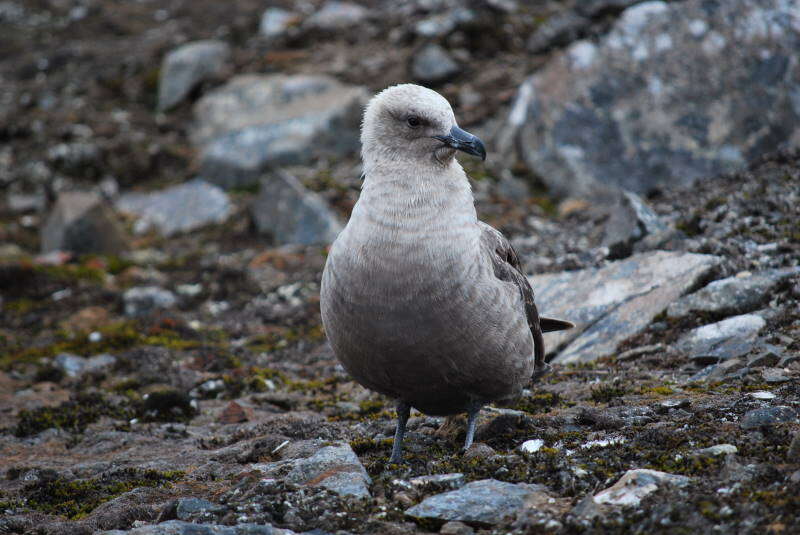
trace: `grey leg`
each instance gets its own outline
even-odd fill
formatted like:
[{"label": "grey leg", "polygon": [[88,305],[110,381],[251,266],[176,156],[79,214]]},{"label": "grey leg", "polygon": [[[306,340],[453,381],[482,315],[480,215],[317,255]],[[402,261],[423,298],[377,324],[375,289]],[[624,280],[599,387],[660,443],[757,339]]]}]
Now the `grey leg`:
[{"label": "grey leg", "polygon": [[392,452],[389,463],[400,463],[402,460],[402,445],[405,433],[407,422],[409,418],[411,408],[409,404],[403,401],[398,401],[396,409],[398,414],[398,418],[396,430],[394,438]]},{"label": "grey leg", "polygon": [[481,405],[475,404],[468,409],[467,429],[464,450],[466,450],[471,446],[473,442],[476,425],[477,417],[481,409]]}]

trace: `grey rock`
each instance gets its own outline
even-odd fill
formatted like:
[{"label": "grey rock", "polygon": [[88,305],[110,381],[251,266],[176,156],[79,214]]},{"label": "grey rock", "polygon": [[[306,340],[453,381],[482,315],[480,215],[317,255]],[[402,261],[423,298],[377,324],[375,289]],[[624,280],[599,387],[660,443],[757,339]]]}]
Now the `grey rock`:
[{"label": "grey rock", "polygon": [[456,489],[462,487],[467,482],[463,473],[450,473],[448,474],[441,474],[413,477],[408,482],[414,487],[422,490],[437,489]]},{"label": "grey rock", "polygon": [[783,349],[777,346],[766,343],[761,344],[762,349],[755,355],[749,359],[748,366],[753,367],[773,367],[779,364],[783,356]]},{"label": "grey rock", "polygon": [[642,198],[632,192],[623,192],[617,204],[613,209],[606,225],[602,245],[609,247],[610,258],[624,258],[631,254],[634,243],[649,235],[653,235],[667,230],[667,226],[663,223],[659,217],[646,203]]},{"label": "grey rock", "polygon": [[449,521],[442,525],[439,531],[440,535],[472,535],[475,531],[469,526],[461,522],[455,521]]},{"label": "grey rock", "polygon": [[762,372],[762,377],[766,383],[771,384],[777,384],[787,382],[791,380],[791,378],[785,374],[784,370],[780,368],[765,368]]},{"label": "grey rock", "polygon": [[6,205],[11,212],[23,213],[26,212],[35,212],[43,209],[46,205],[46,200],[43,193],[31,194],[9,192],[6,196]]},{"label": "grey rock", "polygon": [[746,430],[751,430],[770,426],[781,423],[790,423],[798,421],[798,414],[793,408],[786,406],[775,406],[750,410],[741,417],[739,426]]},{"label": "grey rock", "polygon": [[444,37],[456,29],[459,25],[473,21],[475,18],[475,12],[465,7],[459,7],[443,13],[428,17],[416,23],[414,27],[415,32],[422,37],[427,38]]},{"label": "grey rock", "polygon": [[48,159],[54,166],[57,169],[71,175],[82,176],[93,176],[97,173],[101,156],[101,152],[99,146],[94,143],[86,141],[77,141],[68,143],[60,143],[50,148],[47,152]]},{"label": "grey rock", "polygon": [[591,20],[572,10],[565,10],[550,17],[540,25],[536,29],[531,35],[527,43],[528,50],[533,53],[539,53],[547,50],[551,48],[568,44],[587,32],[591,25]]},{"label": "grey rock", "polygon": [[296,13],[277,7],[269,7],[263,13],[260,20],[259,33],[262,37],[269,39],[276,39],[282,37],[291,26],[297,23],[299,17]]},{"label": "grey rock", "polygon": [[207,225],[224,223],[233,212],[233,206],[227,194],[220,188],[201,179],[195,179],[188,182],[159,191],[147,193],[129,193],[121,195],[116,203],[117,210],[139,216],[134,228],[136,232],[142,233],[154,228],[167,237],[195,230]]},{"label": "grey rock", "polygon": [[461,70],[459,66],[453,59],[447,51],[437,44],[428,44],[415,54],[412,60],[411,73],[414,79],[423,83],[432,84],[437,84],[448,80],[458,74]]},{"label": "grey rock", "polygon": [[541,314],[553,317],[562,317],[576,324],[574,329],[544,335],[546,344],[558,363],[587,362],[613,353],[619,343],[642,330],[673,301],[703,278],[719,261],[718,257],[688,253],[657,251],[634,255],[628,259],[610,264],[604,267],[536,276],[531,281],[537,297],[537,305]]},{"label": "grey rock", "polygon": [[635,4],[642,2],[642,0],[583,0],[575,6],[576,10],[583,15],[589,17],[595,17],[605,13],[621,11]]},{"label": "grey rock", "polygon": [[136,287],[126,290],[123,297],[125,313],[130,316],[140,316],[149,314],[157,310],[170,308],[176,304],[176,296],[170,291],[162,288],[151,286],[144,287]]},{"label": "grey rock", "polygon": [[106,369],[112,366],[117,362],[117,358],[109,354],[99,354],[88,358],[86,361],[84,371],[98,371]]},{"label": "grey rock", "polygon": [[743,355],[750,351],[754,346],[759,332],[766,326],[766,322],[761,316],[753,314],[747,314],[728,318],[722,321],[696,328],[683,335],[676,343],[676,348],[688,354],[690,358],[700,363],[707,363],[708,359],[724,360]]},{"label": "grey rock", "polygon": [[514,484],[491,479],[471,482],[460,489],[429,497],[406,511],[406,515],[420,519],[431,519],[441,521],[458,521],[477,526],[486,526],[500,523],[515,516],[529,498],[536,494],[544,493],[544,486],[520,483]]},{"label": "grey rock", "polygon": [[319,11],[316,12],[308,18],[304,25],[306,28],[328,31],[336,31],[349,29],[359,24],[367,18],[368,14],[367,9],[357,4],[349,2],[342,2],[334,0],[328,0]]},{"label": "grey rock", "polygon": [[257,228],[260,232],[270,234],[276,244],[331,244],[343,227],[339,220],[321,197],[303,187],[296,178],[280,170],[276,170],[262,182],[260,193],[251,206],[251,212]]},{"label": "grey rock", "polygon": [[365,88],[344,85],[327,76],[298,75],[241,75],[230,80],[227,84],[204,96],[195,106],[195,123],[191,135],[193,142],[201,151],[201,176],[226,188],[250,186],[257,183],[265,169],[277,166],[303,164],[323,155],[341,156],[355,152],[359,146],[359,126],[363,107],[367,99]]},{"label": "grey rock", "polygon": [[649,469],[635,469],[627,472],[612,486],[594,495],[595,503],[628,506],[636,506],[646,496],[657,490],[661,486],[666,485],[685,486],[690,482],[690,478]]},{"label": "grey rock", "polygon": [[87,365],[87,359],[79,356],[67,353],[63,353],[56,356],[54,360],[54,363],[56,367],[61,369],[68,377],[77,377],[83,372]]},{"label": "grey rock", "polygon": [[158,100],[158,109],[162,111],[168,110],[184,100],[197,85],[204,81],[219,76],[222,72],[231,55],[230,47],[226,43],[216,40],[203,40],[185,44],[169,52],[163,60],[160,74]]},{"label": "grey rock", "polygon": [[[745,372],[749,370],[744,360],[740,358],[730,358],[717,364],[709,364],[688,379],[688,383],[697,382],[720,381]],[[708,357],[707,360],[718,361],[718,357]],[[704,361],[707,359],[695,359],[695,363]]]},{"label": "grey rock", "polygon": [[[794,433],[794,435],[792,440],[787,450],[787,461],[791,463],[800,463],[800,431]],[[800,478],[797,480],[800,481]]]},{"label": "grey rock", "polygon": [[738,452],[738,448],[734,445],[730,444],[718,444],[705,448],[701,449],[696,452],[698,455],[715,456],[734,454]]},{"label": "grey rock", "polygon": [[295,535],[292,530],[276,528],[267,524],[255,524],[247,523],[230,526],[211,524],[198,524],[177,520],[171,520],[166,522],[136,527],[130,530],[120,530],[98,531],[103,535]]},{"label": "grey rock", "polygon": [[745,274],[714,281],[696,292],[682,298],[668,307],[667,315],[674,318],[681,317],[689,314],[693,311],[712,312],[723,314],[739,314],[756,310],[770,299],[772,290],[782,281],[791,276],[800,272],[800,268],[785,268],[787,269],[771,270],[755,274]]},{"label": "grey rock", "polygon": [[72,252],[78,254],[100,253],[107,254],[120,254],[128,248],[127,236],[110,206],[97,193],[79,192],[61,192],[41,231],[41,251],[45,253],[59,250]]},{"label": "grey rock", "polygon": [[[608,33],[596,40],[575,41],[522,84],[504,132],[516,132],[517,147],[524,162],[558,194],[566,196],[588,196],[620,188],[640,193],[694,182],[697,178],[730,171],[776,147],[797,144],[800,121],[796,81],[800,73],[800,63],[791,61],[800,45],[795,2],[780,0],[710,2],[691,0],[678,3],[646,1],[625,9]],[[772,111],[752,114],[752,109]]]},{"label": "grey rock", "polygon": [[183,520],[187,520],[194,516],[200,515],[207,512],[214,512],[223,511],[224,508],[207,500],[198,498],[179,498],[175,504],[175,513],[178,519]]}]

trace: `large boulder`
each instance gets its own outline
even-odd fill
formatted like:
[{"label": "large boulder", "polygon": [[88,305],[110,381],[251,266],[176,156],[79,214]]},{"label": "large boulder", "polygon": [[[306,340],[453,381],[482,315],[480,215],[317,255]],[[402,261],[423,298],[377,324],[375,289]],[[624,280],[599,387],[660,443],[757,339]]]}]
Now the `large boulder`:
[{"label": "large boulder", "polygon": [[59,250],[72,252],[78,254],[98,253],[107,254],[118,254],[129,248],[127,237],[113,210],[100,195],[90,192],[64,192],[60,193],[41,230],[41,249],[43,253]]},{"label": "large boulder", "polygon": [[500,142],[508,150],[515,145],[525,163],[559,195],[591,196],[620,187],[639,193],[691,183],[699,177],[726,172],[780,146],[800,146],[800,63],[796,59],[800,44],[800,3],[796,0],[730,0],[723,2],[691,0],[675,3],[647,1],[625,9],[608,34],[596,41],[582,40],[573,43],[522,84],[505,130],[515,132]]},{"label": "large boulder", "polygon": [[359,144],[359,130],[362,111],[369,95],[364,88],[345,85],[327,76],[305,75],[242,75],[234,78],[225,85],[203,97],[196,105],[192,139],[201,151],[201,176],[225,188],[250,186],[257,183],[265,169],[276,166],[302,164],[321,155],[342,155],[357,151]]}]

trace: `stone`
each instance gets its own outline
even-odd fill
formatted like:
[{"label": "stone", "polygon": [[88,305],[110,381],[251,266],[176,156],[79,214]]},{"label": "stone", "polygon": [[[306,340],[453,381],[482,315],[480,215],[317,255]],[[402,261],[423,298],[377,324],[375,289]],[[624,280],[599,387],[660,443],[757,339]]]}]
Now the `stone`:
[{"label": "stone", "polygon": [[800,431],[794,433],[794,435],[792,440],[787,450],[786,458],[789,463],[793,463],[797,464],[800,463]]},{"label": "stone", "polygon": [[477,526],[488,526],[499,523],[514,517],[517,512],[524,507],[527,500],[536,494],[544,493],[544,486],[521,483],[514,484],[491,479],[485,479],[470,483],[457,490],[435,495],[427,498],[417,505],[406,510],[406,515],[421,520],[427,519],[444,522],[451,521],[458,521]]},{"label": "stone", "polygon": [[213,503],[207,500],[198,498],[179,498],[175,504],[175,513],[178,519],[183,520],[188,520],[196,515],[208,512],[224,511],[224,507]]},{"label": "stone", "polygon": [[661,486],[666,485],[685,486],[690,482],[690,478],[649,469],[636,469],[628,471],[612,486],[594,495],[594,502],[601,504],[607,504],[627,506],[636,506],[646,496],[657,490]]},{"label": "stone", "polygon": [[440,535],[472,535],[475,531],[469,526],[461,522],[455,521],[450,521],[443,524],[439,531]]},{"label": "stone", "polygon": [[117,362],[117,358],[112,355],[103,353],[105,354],[99,354],[88,358],[85,363],[84,372],[90,372],[101,371],[111,367]]},{"label": "stone", "polygon": [[[555,194],[566,197],[588,197],[620,188],[641,193],[693,183],[696,179],[734,170],[778,146],[797,146],[800,129],[800,109],[796,98],[800,63],[791,61],[800,45],[797,5],[783,0],[707,2],[703,0],[689,0],[678,3],[647,1],[626,8],[603,37],[576,41],[553,57],[521,85],[503,131],[502,150],[517,150],[525,163]],[[555,35],[575,33],[584,22],[566,19]],[[753,110],[774,110],[768,115]]]},{"label": "stone", "polygon": [[191,133],[192,141],[200,151],[201,176],[225,188],[245,187],[257,184],[265,169],[277,166],[305,164],[320,156],[342,156],[356,152],[359,147],[359,130],[362,111],[369,95],[364,88],[345,85],[330,77],[318,75],[248,75],[236,76],[223,86],[209,93],[199,100],[195,106],[195,123]]},{"label": "stone", "polygon": [[87,359],[79,356],[67,353],[61,353],[55,357],[54,362],[55,366],[63,371],[69,377],[73,378],[81,375],[87,365]]},{"label": "stone", "polygon": [[723,455],[734,454],[738,452],[738,448],[734,445],[730,444],[720,444],[701,449],[696,452],[698,455],[717,456]]},{"label": "stone", "polygon": [[332,0],[328,0],[319,11],[316,12],[308,18],[305,24],[306,28],[328,31],[340,31],[350,29],[365,20],[368,15],[367,9],[355,3]]},{"label": "stone", "polygon": [[267,524],[260,524],[244,523],[233,526],[229,526],[213,524],[199,524],[178,520],[170,520],[165,522],[135,527],[129,530],[119,530],[97,531],[100,535],[295,535],[294,531],[277,528]]},{"label": "stone", "polygon": [[288,470],[284,480],[294,484],[315,487],[321,487],[343,496],[358,498],[370,498],[369,487],[371,480],[363,466],[349,444],[341,442],[326,446],[313,448],[315,451],[306,457],[263,464],[257,464],[252,467],[270,476]]},{"label": "stone", "polygon": [[144,287],[136,287],[126,290],[123,297],[125,313],[130,316],[141,316],[149,314],[157,310],[172,308],[176,303],[176,297],[171,291],[161,288],[153,286],[146,286]]},{"label": "stone", "polygon": [[800,267],[783,269],[771,270],[755,274],[746,274],[742,276],[736,276],[714,281],[697,291],[682,298],[669,306],[667,310],[668,317],[677,318],[685,316],[694,311],[724,314],[740,314],[756,310],[770,300],[771,292],[780,282],[791,276],[800,272]]},{"label": "stone", "polygon": [[409,483],[412,487],[423,490],[438,489],[438,490],[451,489],[456,489],[464,486],[467,481],[463,473],[450,473],[448,474],[439,474],[415,477],[410,479]]},{"label": "stone", "polygon": [[787,382],[792,379],[786,375],[785,371],[781,368],[766,368],[762,370],[762,377],[766,383],[771,384],[777,384]]},{"label": "stone", "polygon": [[777,398],[774,393],[767,391],[757,391],[752,393],[749,395],[755,399],[762,400],[769,400]]},{"label": "stone", "polygon": [[613,353],[619,343],[641,331],[673,301],[707,275],[720,261],[719,257],[680,252],[654,251],[635,255],[625,260],[612,263],[604,267],[535,276],[530,280],[536,294],[537,307],[542,315],[565,318],[577,325],[571,330],[545,334],[545,340],[551,354],[556,353],[554,361],[561,364],[591,361]]},{"label": "stone", "polygon": [[798,421],[798,414],[793,408],[786,406],[775,406],[771,407],[750,410],[741,417],[739,426],[746,430],[752,430],[770,426],[781,423],[792,423]]},{"label": "stone", "polygon": [[415,54],[412,60],[411,71],[412,77],[419,82],[426,84],[438,84],[446,81],[452,78],[459,73],[461,69],[447,51],[437,44],[428,44]]},{"label": "stone", "polygon": [[465,7],[459,7],[440,14],[434,15],[426,18],[416,23],[413,30],[420,36],[424,38],[437,38],[444,37],[454,31],[459,25],[471,22],[475,19],[475,12]]},{"label": "stone", "polygon": [[633,244],[647,236],[666,231],[667,227],[641,197],[631,192],[623,192],[617,204],[612,210],[605,227],[602,245],[609,247],[609,257],[613,259],[624,258],[630,255],[633,249]]},{"label": "stone", "polygon": [[750,358],[748,362],[748,366],[753,367],[772,367],[778,365],[783,355],[783,349],[768,343],[760,344],[762,349],[755,355]]},{"label": "stone", "polygon": [[259,33],[261,36],[271,40],[279,38],[283,36],[289,28],[296,24],[299,20],[299,16],[293,12],[277,7],[269,7],[263,13],[260,20],[259,29]]},{"label": "stone", "polygon": [[252,217],[259,232],[271,235],[275,244],[328,244],[333,242],[343,227],[338,218],[319,195],[306,189],[294,176],[277,169],[262,181],[260,193],[251,206]]},{"label": "stone", "polygon": [[540,439],[532,439],[524,442],[520,445],[519,449],[526,453],[534,453],[540,450],[544,445],[544,440]]},{"label": "stone", "polygon": [[165,111],[174,107],[186,98],[194,88],[204,81],[220,76],[230,58],[231,52],[230,46],[219,40],[202,40],[185,44],[169,52],[165,57],[162,63],[159,84],[158,102],[157,106],[160,111]]},{"label": "stone", "polygon": [[591,25],[591,19],[580,14],[573,10],[564,10],[550,17],[537,27],[528,40],[527,45],[528,50],[534,54],[543,52],[551,48],[566,45],[588,31]]},{"label": "stone", "polygon": [[41,230],[41,253],[49,253],[55,251],[66,251],[78,254],[98,253],[115,255],[123,253],[129,246],[127,237],[113,210],[98,194],[86,192],[64,192],[60,193]]},{"label": "stone", "polygon": [[159,191],[147,193],[127,193],[119,197],[116,204],[117,209],[123,212],[138,216],[134,229],[139,234],[155,229],[166,237],[193,231],[208,225],[220,224],[226,221],[233,212],[233,205],[228,196],[222,189],[201,179],[195,179],[188,182]]},{"label": "stone", "polygon": [[760,316],[753,314],[747,314],[728,318],[719,322],[696,328],[683,335],[676,343],[676,348],[687,354],[689,358],[702,363],[705,359],[726,360],[746,354],[754,347],[758,333],[766,326],[766,321]]}]

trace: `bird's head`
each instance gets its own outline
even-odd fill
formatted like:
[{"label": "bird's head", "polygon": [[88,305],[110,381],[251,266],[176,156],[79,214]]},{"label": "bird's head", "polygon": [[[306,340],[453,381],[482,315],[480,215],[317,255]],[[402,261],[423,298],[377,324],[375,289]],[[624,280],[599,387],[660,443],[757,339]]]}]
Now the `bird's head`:
[{"label": "bird's head", "polygon": [[361,133],[362,153],[365,162],[371,158],[411,159],[419,163],[448,164],[458,150],[486,159],[485,147],[479,138],[458,127],[451,106],[445,98],[433,90],[413,84],[403,84],[387,88],[373,97],[365,110]]}]

